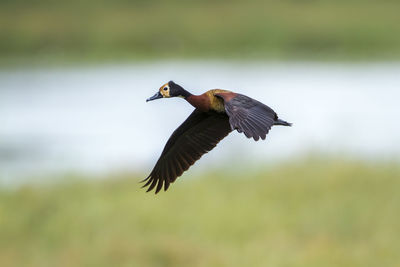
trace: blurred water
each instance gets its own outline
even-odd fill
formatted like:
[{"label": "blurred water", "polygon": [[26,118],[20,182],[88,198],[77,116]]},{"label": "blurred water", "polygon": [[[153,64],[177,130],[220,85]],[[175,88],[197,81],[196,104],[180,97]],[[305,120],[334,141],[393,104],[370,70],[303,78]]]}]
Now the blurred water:
[{"label": "blurred water", "polygon": [[228,162],[274,162],[293,157],[298,157],[312,151],[328,154],[339,154],[365,159],[398,159],[400,154],[400,108],[398,103],[400,98],[400,64],[377,64],[257,63],[187,62],[162,62],[144,64],[91,67],[48,68],[38,69],[0,70],[0,182],[14,182],[24,174],[37,174],[70,170],[88,172],[100,172],[118,170],[150,171],[170,134],[192,112],[192,107],[180,99],[160,100],[146,103],[145,99],[154,94],[161,84],[172,79],[193,93],[198,94],[213,88],[229,89],[255,98],[270,106],[284,119],[294,123],[292,128],[274,127],[264,142],[254,142],[235,132],[229,136],[213,151],[207,155],[194,168],[214,167]]}]

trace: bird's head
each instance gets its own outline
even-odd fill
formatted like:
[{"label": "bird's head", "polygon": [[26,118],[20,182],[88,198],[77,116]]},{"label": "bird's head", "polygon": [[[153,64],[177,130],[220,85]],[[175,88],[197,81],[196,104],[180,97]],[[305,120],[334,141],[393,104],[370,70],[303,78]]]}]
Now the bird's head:
[{"label": "bird's head", "polygon": [[170,82],[164,84],[160,87],[158,92],[154,95],[146,100],[146,102],[162,98],[181,97],[186,97],[188,93],[188,92],[184,90],[181,86],[177,84],[172,81],[168,81]]}]

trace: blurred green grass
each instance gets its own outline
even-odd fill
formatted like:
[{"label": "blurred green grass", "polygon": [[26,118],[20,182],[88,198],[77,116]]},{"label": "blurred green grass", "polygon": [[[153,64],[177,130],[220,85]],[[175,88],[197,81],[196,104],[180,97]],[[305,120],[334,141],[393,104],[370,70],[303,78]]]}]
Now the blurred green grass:
[{"label": "blurred green grass", "polygon": [[14,190],[4,189],[0,191],[0,266],[266,266],[398,266],[400,259],[400,212],[400,168],[394,164],[386,163],[371,164],[339,160],[289,162],[272,168],[261,168],[237,173],[232,176],[223,171],[212,171],[194,180],[190,175],[179,179],[167,193],[147,194],[139,188],[137,175],[117,175],[101,181],[73,179],[60,184],[46,185],[28,185]]},{"label": "blurred green grass", "polygon": [[335,0],[290,0],[206,1],[116,0],[82,0],[60,1],[38,0],[32,1],[12,0],[1,0],[0,5],[0,58],[2,62],[28,61],[73,61],[130,59],[199,58],[268,59],[382,59],[390,60],[399,59],[400,53],[400,2],[389,0]]}]

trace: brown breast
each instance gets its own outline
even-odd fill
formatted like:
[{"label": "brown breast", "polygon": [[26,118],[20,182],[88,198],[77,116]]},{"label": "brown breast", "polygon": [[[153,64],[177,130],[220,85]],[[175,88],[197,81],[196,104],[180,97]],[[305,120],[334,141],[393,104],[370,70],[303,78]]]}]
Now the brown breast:
[{"label": "brown breast", "polygon": [[226,101],[231,99],[236,94],[230,91],[219,89],[214,89],[208,91],[201,95],[195,96],[197,95],[192,95],[190,96],[186,99],[190,104],[196,108],[200,109],[201,111],[206,112],[211,110],[223,113],[225,113],[224,100]]},{"label": "brown breast", "polygon": [[210,110],[210,100],[208,96],[205,93],[201,95],[192,95],[186,98],[187,101],[194,107],[204,112],[206,112]]}]

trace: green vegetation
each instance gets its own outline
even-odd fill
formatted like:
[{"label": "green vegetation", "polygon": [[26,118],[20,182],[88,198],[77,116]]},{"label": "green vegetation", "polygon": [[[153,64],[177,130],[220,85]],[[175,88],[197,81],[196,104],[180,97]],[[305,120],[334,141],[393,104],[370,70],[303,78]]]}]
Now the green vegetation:
[{"label": "green vegetation", "polygon": [[53,1],[45,0],[27,1],[17,0],[9,1],[1,0],[0,5],[0,58],[2,62],[31,61],[55,61],[136,59],[191,58],[275,59],[383,59],[392,60],[400,58],[400,1],[380,0],[339,0],[335,1],[323,0],[290,0],[206,1],[116,0],[89,0]]},{"label": "green vegetation", "polygon": [[232,176],[221,172],[210,172],[207,177],[194,178],[189,174],[173,185],[168,193],[148,194],[138,188],[138,179],[125,175],[98,181],[76,180],[54,185],[28,186],[14,190],[3,189],[0,193],[0,266],[209,266],[397,266],[400,261],[400,193],[400,167],[393,164],[372,164],[338,161],[289,163],[264,170],[260,169]]}]

